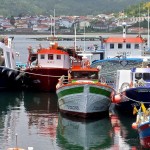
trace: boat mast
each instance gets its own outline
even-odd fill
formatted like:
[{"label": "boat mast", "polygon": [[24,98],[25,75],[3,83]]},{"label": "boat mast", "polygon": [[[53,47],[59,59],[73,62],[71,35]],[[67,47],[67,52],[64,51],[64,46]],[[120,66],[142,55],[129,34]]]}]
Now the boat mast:
[{"label": "boat mast", "polygon": [[149,6],[148,8],[148,51],[149,49]]},{"label": "boat mast", "polygon": [[76,23],[74,24],[74,28],[75,40],[74,44],[75,50],[75,54],[76,52]]},{"label": "boat mast", "polygon": [[126,37],[126,22],[124,22],[122,23],[123,29],[123,38],[125,41]]},{"label": "boat mast", "polygon": [[84,25],[84,53],[85,51],[85,23]]},{"label": "boat mast", "polygon": [[55,36],[55,8],[54,10],[54,38]]},{"label": "boat mast", "polygon": [[140,21],[140,4],[139,7],[139,36],[141,35],[140,28],[141,28],[140,25],[141,27],[140,23],[141,19]]}]

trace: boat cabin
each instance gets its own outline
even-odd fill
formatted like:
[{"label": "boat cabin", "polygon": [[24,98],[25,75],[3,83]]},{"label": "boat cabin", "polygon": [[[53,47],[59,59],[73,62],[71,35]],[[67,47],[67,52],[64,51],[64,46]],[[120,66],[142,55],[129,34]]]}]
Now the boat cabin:
[{"label": "boat cabin", "polygon": [[126,87],[126,89],[129,88],[133,88],[142,86],[145,87],[150,87],[150,68],[134,68],[130,70],[117,70],[116,83],[116,87],[115,87],[117,92],[122,92]]},{"label": "boat cabin", "polygon": [[37,50],[37,53],[31,53],[29,54],[29,58],[30,62],[29,63],[28,62],[29,66],[34,67],[38,66],[39,67],[59,68],[63,68],[68,69],[70,68],[70,58],[68,53],[62,50],[59,50],[57,45],[56,43],[52,45],[50,46],[52,47],[46,48],[41,48]]},{"label": "boat cabin", "polygon": [[133,87],[143,86],[150,87],[150,68],[135,68],[131,70],[131,76],[133,84]]},{"label": "boat cabin", "polygon": [[118,57],[119,58],[127,58],[125,57],[132,58],[140,58],[145,56],[146,46],[146,41],[140,36],[136,36],[138,37],[110,37],[104,40],[105,46],[105,59]]},{"label": "boat cabin", "polygon": [[97,68],[91,68],[86,61],[81,61],[81,62],[79,61],[75,61],[77,62],[73,62],[72,67],[70,74],[72,81],[72,82],[81,81],[87,80],[92,81],[98,82],[99,78],[99,69]]}]

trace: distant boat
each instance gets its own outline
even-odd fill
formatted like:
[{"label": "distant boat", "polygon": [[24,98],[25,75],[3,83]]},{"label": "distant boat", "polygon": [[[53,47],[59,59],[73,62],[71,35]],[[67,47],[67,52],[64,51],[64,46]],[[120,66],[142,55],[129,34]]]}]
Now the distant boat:
[{"label": "distant boat", "polygon": [[97,116],[104,113],[108,112],[108,109],[110,105],[111,101],[110,99],[113,89],[109,86],[103,81],[99,82],[99,68],[92,68],[90,67],[90,63],[87,58],[86,55],[83,54],[82,60],[74,60],[72,63],[72,67],[69,72],[67,82],[65,82],[65,79],[63,75],[59,80],[58,84],[56,86],[57,89],[56,92],[58,96],[58,100],[59,108],[62,113],[64,113],[75,116],[79,116],[84,118]]},{"label": "distant boat", "polygon": [[20,75],[22,74],[18,68],[16,66],[16,62],[15,57],[16,59],[16,54],[13,48],[13,37],[5,37],[1,39],[0,44],[0,90],[9,89],[13,90],[18,89],[22,86],[23,79]]},{"label": "distant boat", "polygon": [[149,106],[150,102],[150,70],[149,66],[148,68],[143,67],[145,68],[134,68],[130,70],[119,70],[117,71],[116,82],[116,93],[113,99],[113,102],[115,102],[118,109],[123,112],[130,113],[132,114],[133,107],[136,106],[139,108],[140,106],[140,102],[146,103],[144,104],[147,106]]}]

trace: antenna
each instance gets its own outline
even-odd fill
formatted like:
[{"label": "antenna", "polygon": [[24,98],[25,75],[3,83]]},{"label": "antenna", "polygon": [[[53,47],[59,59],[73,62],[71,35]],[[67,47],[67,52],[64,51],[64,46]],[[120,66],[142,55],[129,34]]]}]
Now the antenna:
[{"label": "antenna", "polygon": [[141,29],[140,24],[140,4],[139,7],[139,37],[141,33],[140,32],[140,27]]},{"label": "antenna", "polygon": [[123,38],[126,39],[126,22],[124,22],[122,23],[123,29]]},{"label": "antenna", "polygon": [[85,23],[84,25],[84,53],[85,51]]},{"label": "antenna", "polygon": [[75,53],[76,51],[76,24],[75,22],[74,27],[75,39],[75,44],[74,42],[75,49]]},{"label": "antenna", "polygon": [[54,38],[55,36],[55,8],[54,10]]},{"label": "antenna", "polygon": [[148,8],[148,51],[149,49],[149,6]]}]

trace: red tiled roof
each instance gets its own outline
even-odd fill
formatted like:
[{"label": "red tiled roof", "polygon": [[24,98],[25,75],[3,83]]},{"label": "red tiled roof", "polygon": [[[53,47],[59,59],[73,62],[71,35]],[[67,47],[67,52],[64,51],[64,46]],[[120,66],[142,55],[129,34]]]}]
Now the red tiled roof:
[{"label": "red tiled roof", "polygon": [[122,42],[131,43],[144,43],[144,39],[141,37],[125,37],[127,38],[119,37],[110,37],[104,40],[105,43],[124,43]]}]

